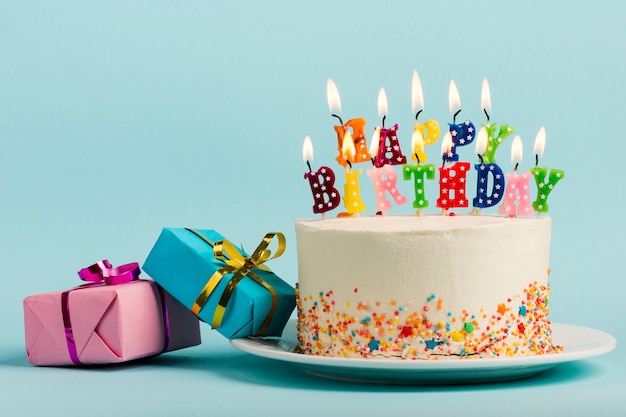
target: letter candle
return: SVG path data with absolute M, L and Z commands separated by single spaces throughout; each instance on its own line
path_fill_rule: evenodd
M 366 171 L 367 175 L 371 177 L 375 193 L 376 201 L 375 206 L 378 214 L 383 214 L 392 207 L 392 203 L 386 199 L 385 195 L 388 191 L 398 206 L 407 203 L 406 197 L 401 194 L 396 187 L 397 179 L 396 173 L 392 165 L 386 164 L 378 168 L 373 157 L 372 162 L 373 167 Z M 376 126 L 370 147 L 370 154 L 374 155 L 378 155 L 378 150 L 380 131 Z
M 532 204 L 538 216 L 542 213 L 548 212 L 549 207 L 547 201 L 549 195 L 558 182 L 564 177 L 565 173 L 563 170 L 557 169 L 551 169 L 546 183 L 547 167 L 538 168 L 539 157 L 543 155 L 545 146 L 546 134 L 545 128 L 541 127 L 536 137 L 534 148 L 535 159 L 536 163 L 535 167 L 530 170 L 535 180 L 537 187 L 537 198 Z
M 380 168 L 386 165 L 398 165 L 406 163 L 406 158 L 402 153 L 397 135 L 398 125 L 396 124 L 390 129 L 385 128 L 385 121 L 388 111 L 388 105 L 386 93 L 383 87 L 379 90 L 378 101 L 378 113 L 379 117 L 382 117 L 382 127 L 380 130 L 380 135 L 377 153 L 374 162 L 376 167 Z
M 506 173 L 507 184 L 503 202 L 499 208 L 499 213 L 504 214 L 508 217 L 525 216 L 531 216 L 533 212 L 530 202 L 529 182 L 531 173 L 527 171 L 518 176 L 517 171 L 519 164 L 522 160 L 523 152 L 522 140 L 517 134 L 513 140 L 511 151 L 511 162 L 516 164 L 513 173 Z
M 439 181 L 440 187 L 440 195 L 437 201 L 436 206 L 442 209 L 442 214 L 445 215 L 450 208 L 459 207 L 468 207 L 468 202 L 465 191 L 466 189 L 466 176 L 470 166 L 469 162 L 458 162 L 446 167 L 446 163 L 451 160 L 453 144 L 452 136 L 450 132 L 446 132 L 442 141 L 442 146 L 441 150 L 443 163 L 439 169 L 440 177 Z
M 449 123 L 449 131 L 451 135 L 452 143 L 450 150 L 447 154 L 446 159 L 448 161 L 458 161 L 458 155 L 456 150 L 457 146 L 466 146 L 473 142 L 475 133 L 475 127 L 471 121 L 467 120 L 461 124 L 456 124 L 456 116 L 462 111 L 460 97 L 456 85 L 452 79 L 449 88 L 449 102 L 450 112 L 453 113 L 453 123 Z
M 360 189 L 358 176 L 362 172 L 361 168 L 355 171 L 353 170 L 351 161 L 354 157 L 355 150 L 353 141 L 350 136 L 350 132 L 346 132 L 342 147 L 342 153 L 348 166 L 346 169 L 345 177 L 344 194 L 343 198 L 346 211 L 352 215 L 365 211 L 365 206 L 360 197 Z
M 487 118 L 487 124 L 484 126 L 487 130 L 488 138 L 486 149 L 482 155 L 482 159 L 485 164 L 496 163 L 495 156 L 496 151 L 501 143 L 509 136 L 514 133 L 514 128 L 507 124 L 502 124 L 497 134 L 496 131 L 498 126 L 497 122 L 490 123 L 491 101 L 489 85 L 487 79 L 485 78 L 482 85 L 481 106 Z
M 309 171 L 304 173 L 304 178 L 308 179 L 314 199 L 313 212 L 316 214 L 322 214 L 322 218 L 325 218 L 325 212 L 335 209 L 340 204 L 340 196 L 338 190 L 334 187 L 335 175 L 332 169 L 323 165 L 313 174 L 310 163 L 313 159 L 313 147 L 310 137 L 306 135 L 303 145 L 303 158 L 308 167 Z
M 345 168 L 347 164 L 342 151 L 342 146 L 346 132 L 352 129 L 351 137 L 355 148 L 355 155 L 352 162 L 355 163 L 370 161 L 371 157 L 368 152 L 364 128 L 366 122 L 364 118 L 355 118 L 349 120 L 344 124 L 340 116 L 332 112 L 335 111 L 341 112 L 341 102 L 338 90 L 333 80 L 329 79 L 327 82 L 327 99 L 329 108 L 331 115 L 339 120 L 340 124 L 333 127 L 337 134 L 339 156 L 336 157 L 337 162 Z
M 482 127 L 477 135 L 476 144 L 476 152 L 481 163 L 473 165 L 477 172 L 476 196 L 473 200 L 473 206 L 477 209 L 479 214 L 482 214 L 482 209 L 494 206 L 499 203 L 502 198 L 505 185 L 503 171 L 496 163 L 485 163 L 483 154 L 487 145 L 488 139 L 487 127 Z M 487 192 L 490 175 L 492 179 L 491 182 L 492 186 L 489 195 Z
M 412 141 L 412 147 L 414 158 L 418 162 L 414 165 L 407 164 L 403 166 L 403 176 L 404 180 L 409 180 L 413 177 L 414 183 L 415 199 L 413 202 L 413 207 L 417 209 L 416 214 L 422 217 L 422 209 L 429 206 L 429 202 L 425 196 L 425 178 L 431 180 L 435 179 L 435 168 L 434 164 L 430 164 L 422 165 L 419 150 L 424 148 L 424 141 L 420 130 L 416 129 L 413 134 Z
M 435 120 L 431 119 L 420 125 L 418 119 L 424 108 L 424 103 L 422 87 L 417 71 L 414 70 L 412 80 L 412 111 L 415 112 L 418 108 L 415 118 L 415 124 L 413 130 L 413 137 L 419 133 L 421 140 L 421 144 L 417 151 L 414 147 L 411 159 L 423 163 L 427 161 L 427 157 L 423 147 L 436 142 L 440 136 L 440 126 Z M 412 144 L 414 140 L 412 137 Z

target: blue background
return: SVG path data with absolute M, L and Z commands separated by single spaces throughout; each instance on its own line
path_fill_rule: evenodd
M 589 2 L 407 1 L 314 2 L 106 1 L 5 1 L 0 1 L 0 252 L 2 279 L 0 294 L 0 412 L 4 415 L 249 415 L 254 412 L 277 415 L 405 413 L 409 412 L 475 415 L 620 415 L 625 407 L 624 340 L 625 246 L 622 126 L 626 88 L 625 3 L 617 1 Z M 310 134 L 315 148 L 314 167 L 327 164 L 337 171 L 340 191 L 343 183 L 336 157 L 336 138 L 324 95 L 326 80 L 333 77 L 341 92 L 344 118 L 366 117 L 368 137 L 378 121 L 376 100 L 379 87 L 386 87 L 389 101 L 389 124 L 398 122 L 401 144 L 408 148 L 413 120 L 410 93 L 411 72 L 417 68 L 424 87 L 425 117 L 449 123 L 448 83 L 456 81 L 464 108 L 460 118 L 485 123 L 479 104 L 482 78 L 489 78 L 493 105 L 492 120 L 513 124 L 524 141 L 525 158 L 521 169 L 531 168 L 534 136 L 541 125 L 547 128 L 547 147 L 541 165 L 564 169 L 567 175 L 550 196 L 553 231 L 551 261 L 552 321 L 602 329 L 618 338 L 617 350 L 600 357 L 558 367 L 537 378 L 508 384 L 458 387 L 393 387 L 334 382 L 311 377 L 292 367 L 240 353 L 203 324 L 204 345 L 137 364 L 92 370 L 34 368 L 25 361 L 21 299 L 28 295 L 76 286 L 76 271 L 104 257 L 116 264 L 144 260 L 163 226 L 212 228 L 250 249 L 270 230 L 284 231 L 290 244 L 285 256 L 272 262 L 272 269 L 293 285 L 297 279 L 293 219 L 311 216 L 312 197 L 303 176 L 302 139 Z M 369 178 L 362 173 L 361 188 L 370 215 L 374 210 Z M 498 163 L 510 173 L 510 139 L 498 152 Z M 475 161 L 473 145 L 459 151 L 462 160 Z M 427 184 L 433 212 L 438 186 Z M 411 202 L 411 182 L 398 185 Z M 435 161 L 439 142 L 426 150 Z M 409 205 L 392 209 L 396 213 L 410 213 Z

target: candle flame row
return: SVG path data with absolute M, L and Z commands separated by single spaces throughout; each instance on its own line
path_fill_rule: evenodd
M 424 103 L 422 85 L 418 73 L 414 71 L 412 77 L 412 112 L 424 109 Z M 328 79 L 326 88 L 328 105 L 331 112 L 341 112 L 341 101 L 339 91 L 333 79 Z M 455 81 L 451 79 L 449 87 L 449 112 L 454 113 L 461 109 L 461 101 Z M 481 108 L 488 113 L 492 111 L 490 89 L 487 78 L 484 78 L 482 83 L 481 98 Z M 342 145 L 342 155 L 347 159 L 352 159 L 356 152 L 351 134 L 347 128 Z M 511 149 L 511 163 L 522 162 L 523 152 L 521 138 L 517 134 L 513 141 Z M 542 156 L 545 148 L 546 132 L 542 126 L 536 136 L 533 151 L 537 158 Z M 481 155 L 485 152 L 488 142 L 488 133 L 484 126 L 478 133 L 476 143 L 476 153 Z M 385 88 L 380 88 L 378 96 L 378 117 L 388 115 L 388 102 Z M 414 153 L 424 150 L 424 140 L 420 130 L 415 130 L 412 137 L 411 146 Z M 376 126 L 369 151 L 372 156 L 377 155 L 380 137 L 380 129 Z M 442 139 L 441 154 L 450 153 L 453 145 L 451 134 L 448 131 Z M 306 136 L 303 148 L 303 156 L 305 160 L 312 160 L 313 152 L 310 138 Z
M 415 112 L 424 108 L 424 102 L 422 85 L 417 71 L 414 71 L 412 77 L 412 87 L 411 91 L 412 101 L 412 111 Z M 335 111 L 341 112 L 341 101 L 339 92 L 335 83 L 332 79 L 328 79 L 326 91 L 329 109 L 331 113 Z M 450 112 L 454 113 L 461 108 L 461 102 L 458 90 L 454 80 L 451 80 L 449 87 L 449 104 Z M 487 112 L 491 112 L 491 101 L 488 81 L 485 77 L 482 84 L 481 101 L 481 108 L 485 109 Z M 384 88 L 380 88 L 378 95 L 378 116 L 380 117 L 388 115 L 388 102 L 386 93 Z

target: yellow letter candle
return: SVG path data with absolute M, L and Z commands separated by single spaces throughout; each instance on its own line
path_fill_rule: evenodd
M 344 202 L 344 206 L 347 212 L 353 215 L 365 211 L 365 206 L 361 199 L 360 194 L 359 180 L 358 177 L 363 170 L 359 169 L 355 171 L 352 168 L 352 164 L 350 161 L 353 159 L 355 150 L 353 140 L 349 137 L 350 133 L 346 132 L 342 147 L 342 153 L 348 166 L 346 169 L 345 177 L 344 194 L 343 198 Z

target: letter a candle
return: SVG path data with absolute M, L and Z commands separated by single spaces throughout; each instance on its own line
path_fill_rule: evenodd
M 371 157 L 368 152 L 364 128 L 366 122 L 364 118 L 357 118 L 348 120 L 345 124 L 339 115 L 333 113 L 335 110 L 341 113 L 341 99 L 336 85 L 332 79 L 327 80 L 327 99 L 329 108 L 331 115 L 339 120 L 340 124 L 333 127 L 337 134 L 339 156 L 336 157 L 336 161 L 345 168 L 348 165 L 344 157 L 342 147 L 347 132 L 352 128 L 353 131 L 350 137 L 355 148 L 355 154 L 353 159 L 353 163 L 370 161 Z

